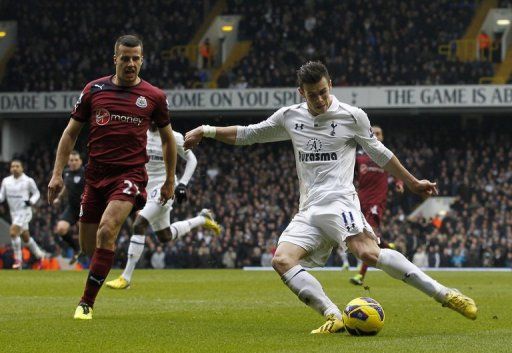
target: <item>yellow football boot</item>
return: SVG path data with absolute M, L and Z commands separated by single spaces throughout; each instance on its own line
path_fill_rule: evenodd
M 77 307 L 75 311 L 74 318 L 74 319 L 85 320 L 91 320 L 92 318 L 92 307 L 85 303 L 81 302 Z
M 106 286 L 112 289 L 126 289 L 130 287 L 130 282 L 129 282 L 124 278 L 121 276 L 120 276 L 116 279 L 112 280 L 105 283 Z
M 205 219 L 205 223 L 203 226 L 204 228 L 212 230 L 217 236 L 220 235 L 221 231 L 221 227 L 214 219 L 212 212 L 208 209 L 204 209 L 200 211 L 199 216 L 203 216 Z
M 311 334 L 323 334 L 340 333 L 344 331 L 345 329 L 343 321 L 337 318 L 334 314 L 331 314 L 327 316 L 327 321 L 321 326 L 317 329 L 311 331 Z
M 450 289 L 448 293 L 446 294 L 444 304 L 443 302 L 443 307 L 447 307 L 461 314 L 467 318 L 473 320 L 477 319 L 477 313 L 478 309 L 474 300 L 464 295 L 455 289 Z

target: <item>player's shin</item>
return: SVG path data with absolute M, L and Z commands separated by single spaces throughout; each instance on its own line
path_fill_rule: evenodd
M 21 242 L 21 238 L 19 236 L 11 238 L 11 243 L 13 250 L 15 261 L 21 263 L 22 261 L 22 255 Z
M 121 276 L 129 282 L 131 282 L 132 275 L 137 263 L 141 256 L 144 249 L 145 239 L 145 235 L 132 235 L 130 240 L 130 244 L 128 250 L 128 258 L 127 262 L 126 267 Z
M 24 242 L 24 246 L 27 246 L 32 253 L 37 257 L 35 258 L 42 259 L 40 258 L 44 257 L 44 253 L 39 247 L 33 238 L 29 236 L 29 240 L 26 242 Z
M 204 222 L 204 217 L 200 218 L 203 218 L 203 222 L 200 224 L 194 224 L 194 227 L 192 227 L 190 221 L 200 217 L 197 217 L 195 217 L 190 220 L 180 221 L 176 222 L 172 224 L 171 225 L 172 238 L 175 239 L 181 237 L 187 233 L 191 231 L 192 228 L 202 225 Z
M 96 248 L 92 257 L 90 266 L 90 270 L 87 278 L 86 285 L 81 301 L 87 304 L 91 307 L 93 307 L 96 297 L 113 264 L 114 256 L 114 251 L 100 248 Z
M 434 299 L 439 302 L 443 302 L 448 289 L 430 277 L 422 271 L 415 265 L 409 261 L 406 257 L 397 251 L 389 249 L 381 249 L 378 259 L 376 267 L 382 270 L 394 278 L 401 280 L 423 292 Z
M 337 306 L 328 298 L 319 282 L 300 265 L 296 265 L 286 272 L 282 277 L 283 282 L 297 295 L 300 300 L 322 315 L 326 316 L 333 314 L 339 319 L 341 320 L 341 313 Z

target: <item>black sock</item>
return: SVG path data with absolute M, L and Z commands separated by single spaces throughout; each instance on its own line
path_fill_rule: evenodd
M 77 243 L 70 232 L 68 232 L 68 233 L 62 236 L 62 239 L 73 249 L 75 253 L 78 253 L 80 249 Z

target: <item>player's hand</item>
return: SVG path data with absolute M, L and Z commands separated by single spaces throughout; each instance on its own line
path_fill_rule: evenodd
M 60 193 L 63 188 L 63 184 L 64 185 L 62 176 L 57 176 L 53 175 L 48 185 L 48 203 L 51 207 L 52 206 L 54 201 Z
M 185 184 L 181 183 L 176 187 L 174 195 L 177 203 L 178 204 L 182 204 L 183 202 L 187 200 L 187 187 Z
M 420 180 L 413 184 L 409 187 L 412 192 L 417 194 L 424 198 L 426 198 L 437 195 L 438 193 L 437 187 L 437 183 L 430 182 L 429 180 Z
M 204 127 L 200 126 L 188 132 L 185 135 L 184 149 L 190 149 L 198 145 L 201 140 L 202 140 L 203 136 L 203 128 Z
M 162 186 L 160 190 L 160 204 L 165 205 L 169 199 L 172 199 L 174 194 L 174 179 L 170 180 L 166 180 Z
M 396 191 L 397 192 L 401 194 L 404 193 L 404 188 L 403 183 L 397 182 L 396 185 L 395 189 Z
M 31 205 L 31 204 L 30 200 L 25 200 L 24 202 L 26 207 L 30 207 Z

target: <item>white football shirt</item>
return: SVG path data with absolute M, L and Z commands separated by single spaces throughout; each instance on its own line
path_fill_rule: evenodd
M 0 189 L 0 203 L 7 200 L 11 214 L 12 213 L 28 209 L 24 201 L 30 200 L 30 202 L 33 206 L 40 198 L 40 193 L 34 180 L 23 173 L 20 177 L 16 178 L 12 175 L 5 178 L 2 181 Z
M 165 164 L 163 158 L 162 144 L 159 132 L 157 131 L 153 132 L 149 130 L 147 132 L 147 146 L 146 148 L 149 159 L 148 163 L 146 165 L 146 169 L 148 176 L 148 181 L 147 190 L 151 190 L 156 187 L 162 185 L 166 177 Z M 179 180 L 176 176 L 176 185 L 180 183 L 187 185 L 194 172 L 197 165 L 197 161 L 192 151 L 190 150 L 184 151 L 184 138 L 181 133 L 174 131 L 173 132 L 176 142 L 178 155 L 187 161 L 185 169 L 181 178 Z
M 361 109 L 340 102 L 331 94 L 332 102 L 327 112 L 313 117 L 309 112 L 306 102 L 282 108 L 277 111 L 267 119 L 257 124 L 246 126 L 238 126 L 236 144 L 241 145 L 279 141 L 291 140 L 293 145 L 300 188 L 300 209 L 302 210 L 314 205 L 329 203 L 342 196 L 356 193 L 353 181 L 357 144 L 361 145 L 371 158 L 380 166 L 384 165 L 392 158 L 393 153 L 382 144 L 373 134 L 367 114 Z

